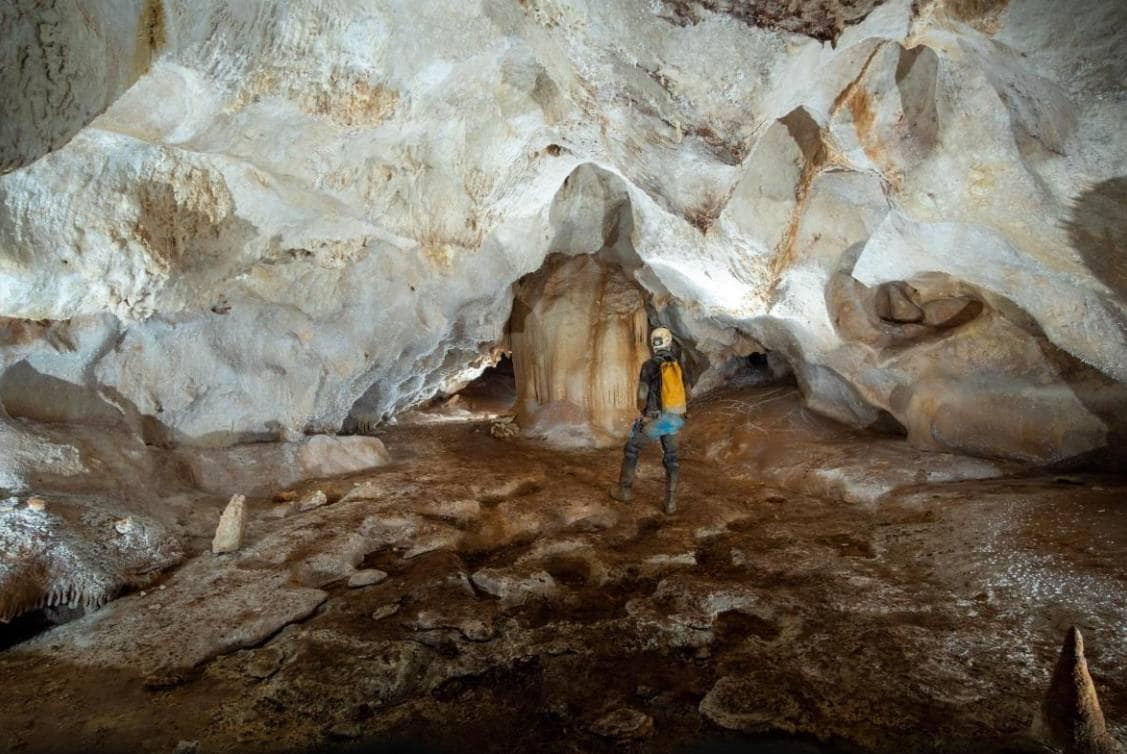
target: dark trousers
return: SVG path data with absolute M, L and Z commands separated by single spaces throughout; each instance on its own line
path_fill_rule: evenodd
M 636 422 L 633 428 L 624 449 L 625 462 L 623 471 L 629 470 L 629 479 L 623 479 L 627 487 L 633 481 L 633 473 L 636 467 L 641 450 L 655 439 L 659 439 L 663 450 L 663 464 L 668 476 L 676 476 L 679 467 L 677 438 L 675 434 L 664 434 L 657 438 L 650 432 L 646 432 L 648 422 Z

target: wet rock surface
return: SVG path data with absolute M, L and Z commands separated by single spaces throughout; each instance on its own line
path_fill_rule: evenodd
M 450 751 L 617 751 L 623 746 L 670 752 L 708 740 L 754 741 L 760 734 L 814 736 L 849 751 L 1014 751 L 1045 695 L 1065 628 L 1083 625 L 1088 663 L 1111 734 L 1123 738 L 1127 706 L 1127 646 L 1121 634 L 1127 615 L 1127 541 L 1121 480 L 1082 476 L 916 483 L 895 488 L 865 506 L 718 472 L 699 439 L 684 444 L 682 509 L 672 518 L 660 514 L 662 479 L 657 454 L 644 455 L 633 505 L 609 502 L 603 489 L 617 471 L 617 453 L 549 450 L 522 440 L 495 440 L 485 424 L 391 430 L 404 459 L 378 470 L 317 483 L 335 503 L 303 513 L 253 522 L 243 549 L 224 558 L 196 557 L 144 596 L 133 595 L 0 653 L 0 718 L 8 746 L 30 751 L 107 746 L 170 751 L 181 741 L 199 741 L 199 750 L 272 751 L 382 740 L 417 740 Z M 356 571 L 383 570 L 389 578 L 361 589 L 348 588 Z M 317 588 L 302 586 L 303 565 L 314 558 L 325 563 Z M 819 751 L 815 745 L 797 742 L 782 751 Z M 900 442 L 905 465 L 917 453 Z

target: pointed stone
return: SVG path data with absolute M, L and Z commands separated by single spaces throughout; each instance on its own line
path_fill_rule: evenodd
M 212 554 L 219 554 L 237 551 L 241 545 L 245 527 L 245 496 L 237 494 L 232 496 L 221 516 L 212 543 Z
M 1068 631 L 1045 698 L 1034 724 L 1034 735 L 1049 744 L 1063 748 L 1064 754 L 1118 754 L 1122 751 L 1113 737 L 1108 733 L 1094 684 L 1089 673 L 1084 655 L 1083 639 L 1077 627 L 1073 626 Z

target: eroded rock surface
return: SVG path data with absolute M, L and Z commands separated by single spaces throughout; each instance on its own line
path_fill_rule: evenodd
M 116 501 L 76 495 L 51 495 L 47 497 L 8 498 L 0 503 L 0 622 L 6 622 L 24 612 L 43 607 L 99 608 L 127 588 L 143 587 L 157 578 L 161 571 L 180 562 L 185 550 L 176 536 L 157 520 L 139 515 Z
M 481 370 L 510 317 L 513 282 L 541 267 L 549 254 L 612 251 L 647 295 L 655 319 L 676 329 L 704 373 L 764 347 L 790 361 L 810 409 L 863 428 L 891 415 L 919 447 L 1042 462 L 1096 458 L 1122 443 L 1127 353 L 1122 257 L 1127 106 L 1123 4 L 1101 0 L 755 3 L 668 0 L 646 4 L 557 0 L 335 4 L 173 0 L 157 3 L 18 3 L 2 17 L 5 61 L 13 113 L 4 123 L 5 175 L 0 180 L 0 302 L 14 336 L 0 348 L 0 396 L 12 416 L 120 417 L 149 442 L 211 445 L 371 427 L 439 391 L 449 393 Z

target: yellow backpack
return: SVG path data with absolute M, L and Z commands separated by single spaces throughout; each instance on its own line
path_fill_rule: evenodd
M 686 413 L 686 394 L 681 366 L 677 360 L 662 360 L 660 373 L 661 381 L 661 411 L 670 413 L 681 414 Z

